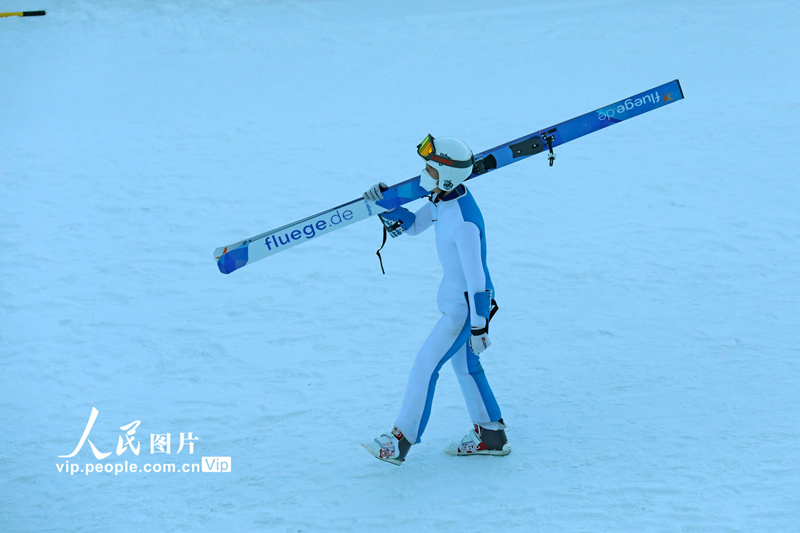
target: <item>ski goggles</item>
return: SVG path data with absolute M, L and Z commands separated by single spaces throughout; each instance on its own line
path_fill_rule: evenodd
M 454 160 L 441 155 L 437 155 L 434 143 L 434 137 L 429 133 L 418 146 L 417 144 L 417 153 L 426 161 L 433 161 L 442 165 L 455 168 L 468 168 L 474 166 L 474 157 L 471 156 L 469 160 L 463 161 Z

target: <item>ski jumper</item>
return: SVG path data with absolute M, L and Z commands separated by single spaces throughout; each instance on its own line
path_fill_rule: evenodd
M 459 382 L 473 424 L 487 424 L 501 420 L 501 413 L 480 363 L 479 356 L 473 353 L 468 342 L 471 327 L 483 327 L 487 320 L 476 313 L 475 295 L 490 290 L 493 298 L 493 288 L 486 261 L 486 243 L 483 217 L 473 197 L 463 184 L 442 200 L 438 198 L 429 202 L 416 212 L 412 223 L 405 228 L 406 234 L 417 235 L 434 225 L 437 250 L 444 274 L 437 296 L 437 303 L 442 315 L 420 349 L 412 367 L 400 412 L 395 425 L 411 443 L 418 443 L 427 425 L 439 371 L 444 363 L 450 360 Z

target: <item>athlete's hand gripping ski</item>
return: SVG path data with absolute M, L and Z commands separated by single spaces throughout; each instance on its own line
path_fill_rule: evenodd
M 388 185 L 383 182 L 379 182 L 371 187 L 370 189 L 363 194 L 364 199 L 375 202 L 382 200 L 384 196 L 382 191 L 388 189 Z

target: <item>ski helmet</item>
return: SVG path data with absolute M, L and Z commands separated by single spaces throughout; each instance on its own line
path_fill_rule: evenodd
M 437 170 L 439 174 L 438 185 L 426 170 L 421 174 L 420 186 L 429 191 L 438 186 L 442 191 L 449 192 L 465 181 L 471 175 L 474 164 L 473 154 L 469 147 L 462 141 L 453 137 L 440 137 L 435 139 L 429 134 L 417 147 L 417 153 L 422 157 L 426 164 Z

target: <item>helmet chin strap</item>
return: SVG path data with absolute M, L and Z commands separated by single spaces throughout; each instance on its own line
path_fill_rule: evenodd
M 447 201 L 448 199 L 457 198 L 465 194 L 465 188 L 463 184 L 459 184 L 453 189 L 449 191 L 444 191 L 440 189 L 438 193 L 431 192 L 430 199 L 434 204 L 440 201 Z

